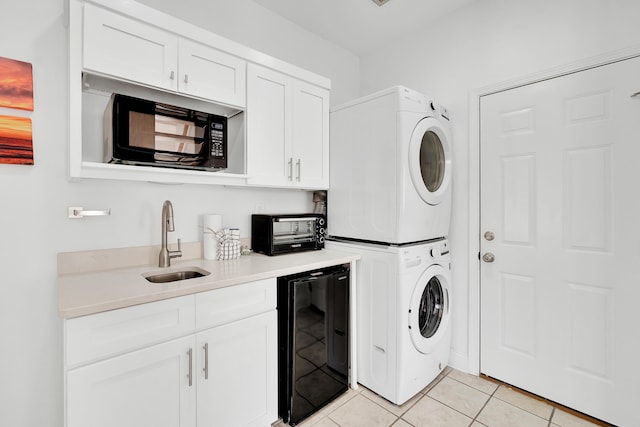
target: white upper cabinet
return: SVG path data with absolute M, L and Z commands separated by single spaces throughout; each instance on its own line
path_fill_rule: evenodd
M 312 188 L 329 188 L 329 91 L 299 80 L 293 80 L 293 115 L 292 126 L 293 140 L 292 157 L 295 161 L 293 178 L 294 184 Z
M 84 21 L 83 68 L 89 71 L 168 90 L 177 91 L 194 96 L 244 108 L 245 100 L 245 75 L 246 61 L 205 45 L 179 37 L 175 34 L 133 19 L 120 15 L 90 4 L 85 4 Z
M 85 4 L 84 8 L 83 61 L 83 67 L 87 70 L 146 84 L 164 89 L 177 90 L 178 40 L 175 35 L 157 28 L 89 4 Z
M 292 132 L 290 123 L 292 114 L 292 86 L 290 77 L 272 70 L 250 64 L 248 68 L 247 81 L 248 90 L 247 103 L 247 140 L 248 144 L 247 169 L 251 177 L 250 182 L 263 185 L 284 186 L 291 182 L 293 167 L 291 153 Z
M 332 83 L 326 78 L 252 49 L 133 0 L 69 0 L 69 169 L 71 178 L 90 178 L 153 182 L 275 187 L 303 189 L 328 189 L 329 90 Z M 113 92 L 225 116 L 228 120 L 228 164 L 226 169 L 218 171 L 184 169 L 113 163 L 105 161 L 104 132 L 104 113 Z
M 309 189 L 328 189 L 329 97 L 329 90 L 299 80 L 282 73 L 254 64 L 249 64 L 247 74 L 247 172 L 250 176 L 249 183 L 253 185 L 282 186 Z
M 179 77 L 178 86 L 180 91 L 191 95 L 215 100 L 228 104 L 241 107 L 245 107 L 246 69 L 246 62 L 211 47 L 185 39 L 179 39 Z

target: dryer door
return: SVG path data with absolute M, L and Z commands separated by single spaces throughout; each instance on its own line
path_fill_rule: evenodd
M 409 170 L 413 184 L 421 198 L 430 205 L 438 205 L 445 196 L 451 184 L 451 148 L 448 134 L 439 121 L 431 117 L 425 117 L 415 127 L 411 137 L 409 149 Z
M 421 276 L 416 285 L 413 292 L 409 309 L 409 329 L 412 341 L 417 350 L 428 355 L 434 350 L 444 335 L 448 332 L 449 314 L 449 304 L 450 274 L 448 270 L 436 264 L 430 266 Z

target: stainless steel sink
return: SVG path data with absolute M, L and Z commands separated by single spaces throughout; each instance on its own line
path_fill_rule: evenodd
M 142 276 L 148 281 L 154 283 L 165 283 L 186 280 L 205 276 L 211 273 L 207 271 L 196 267 L 184 267 L 182 268 L 170 271 L 164 271 L 149 273 Z

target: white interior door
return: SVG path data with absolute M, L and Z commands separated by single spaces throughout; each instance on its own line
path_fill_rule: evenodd
M 640 180 L 640 98 L 630 96 L 640 90 L 640 59 L 636 58 L 481 97 L 481 120 L 481 212 L 481 372 L 578 410 L 621 426 L 640 425 L 640 376 L 637 361 L 640 350 L 640 225 L 640 199 L 637 186 Z

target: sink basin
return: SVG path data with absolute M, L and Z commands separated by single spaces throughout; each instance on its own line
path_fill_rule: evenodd
M 168 271 L 155 272 L 144 275 L 146 280 L 153 283 L 165 283 L 186 280 L 205 276 L 210 274 L 210 272 L 196 267 L 184 267 L 180 269 Z

